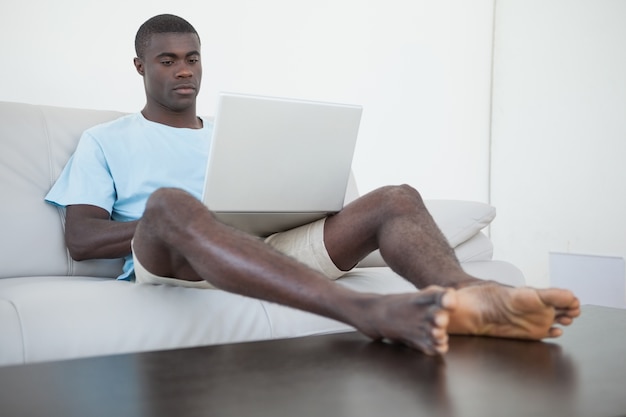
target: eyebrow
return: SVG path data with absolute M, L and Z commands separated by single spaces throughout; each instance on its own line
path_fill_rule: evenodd
M 170 52 L 162 52 L 156 56 L 157 60 L 159 58 L 167 57 L 174 58 L 178 58 L 178 55 L 174 53 Z M 193 51 L 191 51 L 186 54 L 185 53 L 185 57 L 188 57 L 196 55 L 200 56 L 200 52 L 195 50 Z

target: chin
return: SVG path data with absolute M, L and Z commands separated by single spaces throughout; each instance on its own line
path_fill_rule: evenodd
M 191 110 L 195 111 L 196 103 L 195 97 L 193 100 L 189 100 L 189 102 L 181 102 L 171 103 L 167 106 L 166 107 L 172 111 L 175 112 L 180 113 Z

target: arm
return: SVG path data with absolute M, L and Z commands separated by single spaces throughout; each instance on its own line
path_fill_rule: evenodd
M 69 205 L 66 210 L 66 219 L 65 238 L 68 249 L 72 258 L 77 261 L 89 259 L 108 259 L 126 256 L 131 252 L 130 242 L 134 235 L 138 221 L 126 222 L 112 221 L 108 212 L 100 207 L 89 205 Z

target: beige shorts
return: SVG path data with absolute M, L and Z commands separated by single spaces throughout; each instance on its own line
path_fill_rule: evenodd
M 327 251 L 323 239 L 325 218 L 284 232 L 274 234 L 266 238 L 265 242 L 279 251 L 320 272 L 330 279 L 335 280 L 342 276 L 347 271 L 342 271 L 335 266 Z M 133 252 L 136 283 L 160 284 L 208 289 L 216 288 L 206 281 L 189 281 L 159 276 L 151 273 L 143 267 Z

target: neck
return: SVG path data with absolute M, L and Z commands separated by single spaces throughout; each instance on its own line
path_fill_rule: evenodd
M 198 129 L 202 128 L 202 121 L 197 117 L 195 105 L 179 112 L 168 109 L 160 108 L 155 109 L 154 106 L 146 105 L 141 113 L 147 120 L 173 127 L 180 128 L 185 128 Z

